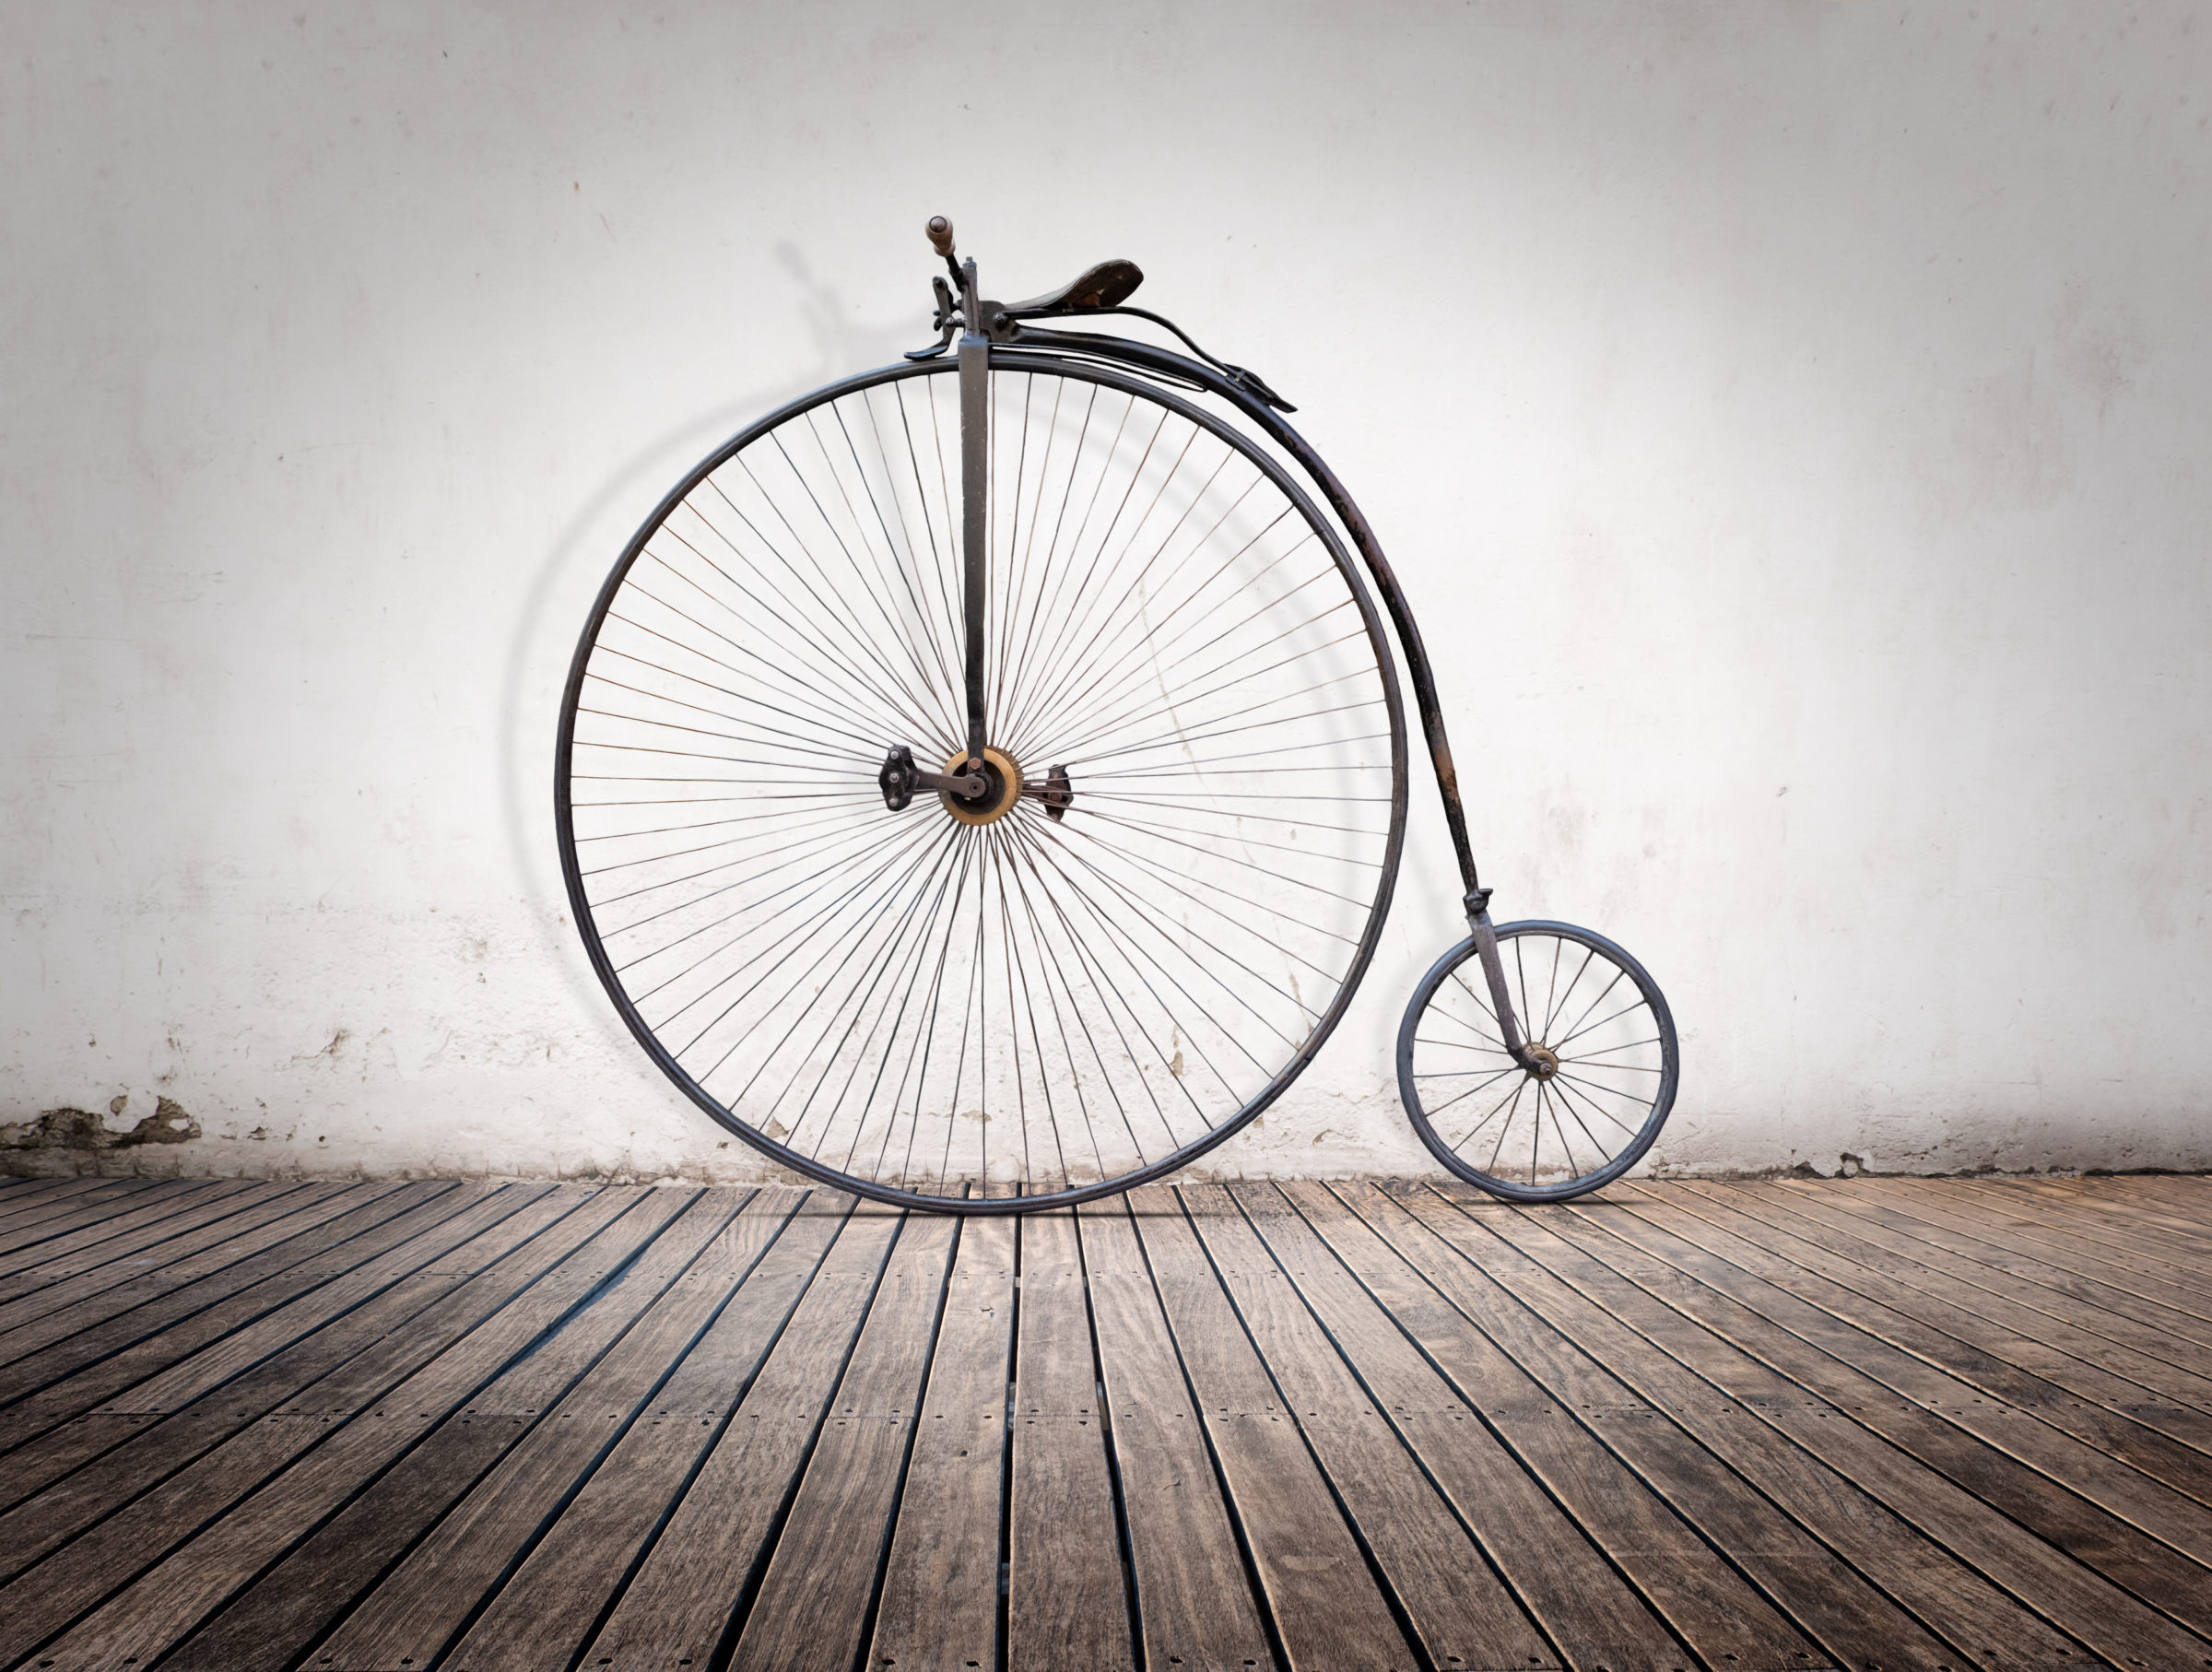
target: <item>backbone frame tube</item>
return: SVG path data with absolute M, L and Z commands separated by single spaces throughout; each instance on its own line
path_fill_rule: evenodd
M 1462 879 L 1469 922 L 1487 914 L 1488 891 L 1481 887 L 1472 852 L 1453 760 L 1425 644 L 1398 581 L 1370 524 L 1335 474 L 1296 430 L 1260 398 L 1205 363 L 1139 341 L 1100 335 L 1050 331 L 1023 326 L 1007 339 L 1010 347 L 1029 347 L 1101 358 L 1196 384 L 1231 403 L 1296 461 L 1321 490 L 1325 501 L 1346 528 L 1378 588 L 1405 656 Z

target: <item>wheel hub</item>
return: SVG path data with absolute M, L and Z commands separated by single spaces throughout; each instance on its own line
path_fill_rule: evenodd
M 939 790 L 939 797 L 948 812 L 959 822 L 976 827 L 994 823 L 1014 807 L 1022 791 L 1021 769 L 1010 756 L 994 748 L 986 748 L 982 752 L 984 794 L 974 797 L 960 796 L 948 790 Z M 968 774 L 970 757 L 964 749 L 949 758 L 943 771 L 947 777 Z
M 1538 1080 L 1547 1080 L 1556 1076 L 1559 1068 L 1559 1061 L 1555 1052 L 1544 1044 L 1531 1042 L 1524 1048 L 1532 1065 L 1529 1070 Z

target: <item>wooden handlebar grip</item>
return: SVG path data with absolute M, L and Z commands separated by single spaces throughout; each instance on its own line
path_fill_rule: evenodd
M 932 246 L 940 256 L 950 259 L 954 247 L 954 229 L 948 218 L 940 215 L 930 218 L 925 229 Z

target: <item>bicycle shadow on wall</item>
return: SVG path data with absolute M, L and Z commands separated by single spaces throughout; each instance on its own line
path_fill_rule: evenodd
M 614 1049 L 612 1055 L 657 1089 L 661 1083 L 633 1050 L 619 1019 L 606 1010 L 599 984 L 572 956 L 574 937 L 557 856 L 552 850 L 548 778 L 560 685 L 574 648 L 575 625 L 634 528 L 681 470 L 761 414 L 861 367 L 891 362 L 926 339 L 926 322 L 910 313 L 879 325 L 858 326 L 851 305 L 835 285 L 816 277 L 805 251 L 788 240 L 774 244 L 771 256 L 795 289 L 794 307 L 816 349 L 808 369 L 779 383 L 759 384 L 664 430 L 614 465 L 571 511 L 522 591 L 505 659 L 498 712 L 502 818 L 512 861 L 563 984 Z

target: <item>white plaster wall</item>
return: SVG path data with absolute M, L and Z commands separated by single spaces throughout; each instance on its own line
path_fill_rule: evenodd
M 547 807 L 557 684 L 587 601 L 628 531 L 685 465 L 771 403 L 925 338 L 927 213 L 947 211 L 1001 294 L 1042 288 L 1110 253 L 1145 265 L 1148 300 L 1282 387 L 1382 531 L 1430 634 L 1500 913 L 1571 916 L 1623 938 L 1667 985 L 1684 1030 L 1683 1100 L 1653 1158 L 1663 1168 L 2074 1166 L 2212 1165 L 2208 984 L 2212 276 L 2212 26 L 2183 6 L 1630 4 L 1003 6 L 6 4 L 0 191 L 1 1121 L 76 1107 L 128 1129 L 167 1098 L 200 1138 L 107 1152 L 101 1165 L 160 1170 L 747 1176 L 755 1165 L 660 1081 L 611 1018 L 564 920 Z M 1219 1160 L 1225 1171 L 1420 1170 L 1388 1083 L 1388 1036 L 1415 975 L 1458 930 L 1432 790 L 1421 789 L 1400 904 L 1359 1007 L 1313 1074 Z

